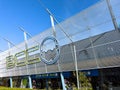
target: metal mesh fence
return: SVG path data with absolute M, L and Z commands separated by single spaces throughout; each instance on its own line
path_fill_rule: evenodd
M 103 0 L 98 3 L 75 15 L 61 23 L 60 23 L 55 26 L 56 32 L 56 37 L 59 42 L 60 48 L 60 55 L 59 59 L 55 64 L 51 65 L 47 65 L 43 62 L 41 61 L 40 54 L 40 50 L 39 46 L 45 37 L 53 35 L 52 34 L 52 28 L 51 28 L 40 34 L 28 40 L 25 46 L 25 42 L 24 42 L 0 54 L 0 69 L 1 67 L 0 75 L 1 77 L 14 76 L 25 75 L 38 74 L 55 72 L 68 71 L 74 71 L 75 69 L 75 58 L 74 53 L 76 53 L 77 59 L 77 65 L 79 70 L 94 68 L 98 68 L 119 66 L 119 52 L 120 54 L 119 50 L 120 36 L 119 31 L 115 30 L 114 27 L 110 13 L 110 12 L 107 5 L 106 0 Z M 119 11 L 119 7 L 120 1 L 118 0 L 110 0 L 117 23 L 118 25 L 119 23 L 119 18 L 120 16 Z M 9 55 L 13 55 L 14 60 L 15 64 L 13 68 L 7 68 L 6 59 Z M 52 46 L 51 42 L 49 42 L 44 45 L 44 48 L 51 48 Z M 74 52 L 73 47 L 74 44 L 76 48 L 76 52 Z M 68 36 L 66 36 L 64 32 L 61 30 L 64 30 Z M 19 61 L 20 65 L 16 64 L 17 61 Z M 30 52 L 26 54 L 26 52 Z M 50 54 L 47 55 L 50 56 Z

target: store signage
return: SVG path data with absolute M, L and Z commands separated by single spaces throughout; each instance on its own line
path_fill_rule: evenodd
M 58 78 L 59 76 L 59 74 L 57 73 L 47 73 L 49 74 L 45 74 L 35 75 L 35 78 Z
M 21 51 L 15 54 L 16 55 L 11 55 L 7 57 L 6 58 L 6 66 L 9 70 L 9 68 L 14 68 L 15 66 L 19 67 L 24 66 L 28 64 L 33 64 L 39 62 L 40 62 L 40 57 L 35 56 L 31 57 L 32 55 L 31 54 L 36 52 L 39 51 L 39 45 L 36 45 L 36 46 L 29 48 L 26 50 Z
M 60 49 L 59 44 L 56 38 L 51 36 L 47 37 L 42 41 L 40 48 L 40 56 L 42 61 L 47 64 L 52 64 L 56 63 L 59 57 L 60 53 Z M 55 45 L 54 50 L 53 49 L 51 53 L 54 53 L 55 51 L 55 56 L 51 57 L 53 58 L 47 59 L 46 59 L 44 54 L 46 53 L 43 51 L 44 43 L 48 40 L 52 40 L 53 41 Z
M 39 62 L 42 61 L 47 64 L 52 64 L 56 63 L 59 58 L 60 52 L 59 44 L 56 38 L 51 36 L 47 37 L 42 41 L 42 42 L 40 46 L 38 45 L 32 47 L 25 50 L 19 52 L 14 55 L 9 55 L 11 56 L 6 57 L 6 65 L 7 69 L 14 68 L 15 66 L 19 67 L 31 64 L 34 64 Z M 42 56 L 44 56 L 43 49 L 44 48 L 42 48 L 44 44 L 47 40 L 52 40 L 54 42 L 55 46 L 54 50 L 56 54 L 55 57 L 49 60 L 48 60 L 44 57 Z M 39 53 L 38 52 L 40 52 L 40 56 Z

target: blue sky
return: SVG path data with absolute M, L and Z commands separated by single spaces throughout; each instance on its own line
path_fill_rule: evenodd
M 32 36 L 34 36 L 47 29 L 51 27 L 50 20 L 48 13 L 44 10 L 42 6 L 40 5 L 39 0 L 0 0 L 0 36 L 2 36 L 8 39 L 14 43 L 14 44 L 18 44 L 24 40 L 23 38 L 23 34 L 19 29 L 18 27 L 23 27 L 27 32 L 31 33 Z M 47 8 L 54 14 L 58 21 L 63 21 L 68 18 L 87 8 L 92 5 L 96 3 L 101 0 L 42 0 L 42 1 Z M 4 50 L 7 49 L 7 44 L 4 40 L 0 39 L 0 50 Z

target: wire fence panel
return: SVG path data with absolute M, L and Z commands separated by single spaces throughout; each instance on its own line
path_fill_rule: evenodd
M 98 3 L 77 14 L 62 22 L 56 25 L 55 24 L 56 34 L 56 39 L 58 40 L 60 48 L 60 55 L 59 59 L 56 63 L 51 65 L 47 65 L 43 62 L 41 57 L 40 56 L 40 46 L 42 42 L 45 38 L 49 36 L 53 36 L 52 28 L 50 28 L 44 32 L 34 37 L 27 40 L 27 42 L 24 42 L 18 45 L 13 47 L 9 50 L 6 51 L 2 53 L 0 53 L 0 68 L 2 69 L 0 72 L 0 76 L 3 77 L 13 76 L 26 75 L 39 74 L 57 72 L 68 71 L 72 71 L 76 70 L 76 58 L 77 60 L 77 69 L 79 70 L 95 68 L 112 67 L 119 66 L 120 53 L 119 49 L 120 39 L 120 32 L 116 30 L 115 30 L 111 16 L 107 4 L 106 0 L 103 0 Z M 54 42 L 51 40 L 46 41 L 43 46 L 44 52 L 43 57 L 49 60 L 53 59 L 56 55 Z M 119 6 L 120 1 L 118 0 L 110 0 L 110 1 L 114 15 L 118 25 L 119 25 L 120 19 L 119 20 L 120 15 L 119 11 L 120 5 Z

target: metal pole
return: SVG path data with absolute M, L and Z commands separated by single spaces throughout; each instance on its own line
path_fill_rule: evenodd
M 24 29 L 20 27 L 20 30 L 23 31 L 24 35 L 25 46 L 26 52 L 28 47 L 27 42 L 27 34 L 24 30 Z M 28 88 L 32 89 L 32 80 L 30 76 L 28 76 L 29 78 L 29 85 L 30 87 Z M 29 74 L 28 71 L 28 65 L 26 65 L 27 70 L 27 74 Z M 27 62 L 27 58 L 28 60 L 27 56 L 28 57 L 26 53 L 26 64 Z
M 27 36 L 25 31 L 24 34 L 24 40 L 27 41 Z
M 56 32 L 54 23 L 54 19 L 52 15 L 50 13 L 51 24 L 52 26 L 53 36 L 56 37 Z M 57 62 L 58 64 L 58 69 L 60 72 L 60 68 L 59 61 Z
M 53 34 L 55 38 L 56 36 L 56 32 L 54 22 L 54 20 L 51 14 L 50 16 L 52 28 Z
M 62 84 L 63 90 L 66 90 L 65 84 L 64 77 L 62 73 L 63 72 L 60 73 Z
M 92 49 L 95 60 L 97 68 L 99 68 L 99 64 L 97 58 L 95 50 L 92 39 L 92 35 L 91 37 L 92 33 L 91 35 L 91 30 L 88 26 L 88 28 L 90 35 L 89 39 L 91 44 Z
M 9 42 L 7 42 L 8 46 L 8 51 L 9 49 L 8 54 L 10 57 L 10 47 L 11 47 Z M 9 75 L 10 77 L 10 72 L 8 73 Z M 10 81 L 10 83 L 11 83 L 11 82 Z
M 9 41 L 8 44 L 9 51 L 10 53 L 10 49 L 11 47 Z
M 10 77 L 10 87 L 13 88 L 12 77 Z M 10 55 L 10 49 L 11 47 L 9 41 L 8 43 L 9 53 L 9 57 Z
M 28 46 L 27 46 L 27 35 L 26 32 L 24 31 L 25 49 L 26 49 L 26 51 L 27 51 Z M 26 64 L 26 68 L 27 68 L 27 74 L 30 74 L 28 73 L 28 65 Z M 27 59 L 28 59 L 28 57 L 26 53 L 26 63 L 27 63 Z M 26 52 L 27 53 L 27 52 Z
M 110 0 L 106 0 L 109 11 L 112 19 L 113 25 L 114 23 L 115 30 L 118 30 L 118 27 L 115 16 L 113 12 L 112 7 L 110 3 Z
M 76 47 L 77 46 L 73 45 L 74 54 L 75 62 L 75 67 L 77 80 L 77 84 L 78 90 L 80 89 L 79 78 L 78 70 L 77 61 L 76 48 Z
M 24 34 L 25 46 L 26 52 L 28 47 L 27 42 L 27 34 L 24 30 Z M 28 76 L 29 78 L 29 88 L 32 89 L 32 80 L 30 76 Z M 27 71 L 27 75 L 28 73 L 28 65 L 26 65 Z M 28 57 L 26 53 L 26 63 L 27 61 L 27 57 Z
M 74 55 L 75 63 L 76 74 L 77 80 L 77 88 L 79 89 L 80 88 L 79 81 L 78 69 L 77 62 L 76 49 L 76 48 L 72 40 L 66 32 L 65 34 L 65 31 L 61 28 L 63 32 L 70 40 L 72 42 Z M 53 29 L 52 28 L 53 32 L 53 35 L 56 36 L 56 33 L 54 25 L 54 18 L 57 23 L 59 23 L 57 21 L 53 16 L 51 12 L 47 9 L 46 10 L 50 15 L 52 27 Z
M 55 30 L 54 19 L 53 16 L 50 13 L 51 25 L 52 25 L 53 36 L 56 37 L 56 30 Z M 63 87 L 63 90 L 66 90 L 65 86 L 64 77 L 63 75 L 62 72 L 60 72 L 61 80 L 62 81 L 62 87 Z M 58 66 L 59 69 L 61 68 Z M 59 64 L 58 64 L 59 65 Z
M 32 89 L 32 81 L 31 76 L 28 76 L 29 82 L 29 88 Z
M 13 88 L 12 79 L 12 77 L 10 77 L 10 87 Z
M 27 34 L 21 26 L 20 29 L 23 33 L 24 35 L 25 47 L 26 52 L 28 47 L 27 42 Z M 26 61 L 24 62 L 28 63 L 27 62 L 28 57 L 26 53 L 26 59 L 25 57 Z M 26 63 L 27 73 L 28 74 L 29 74 L 28 71 L 28 65 Z

